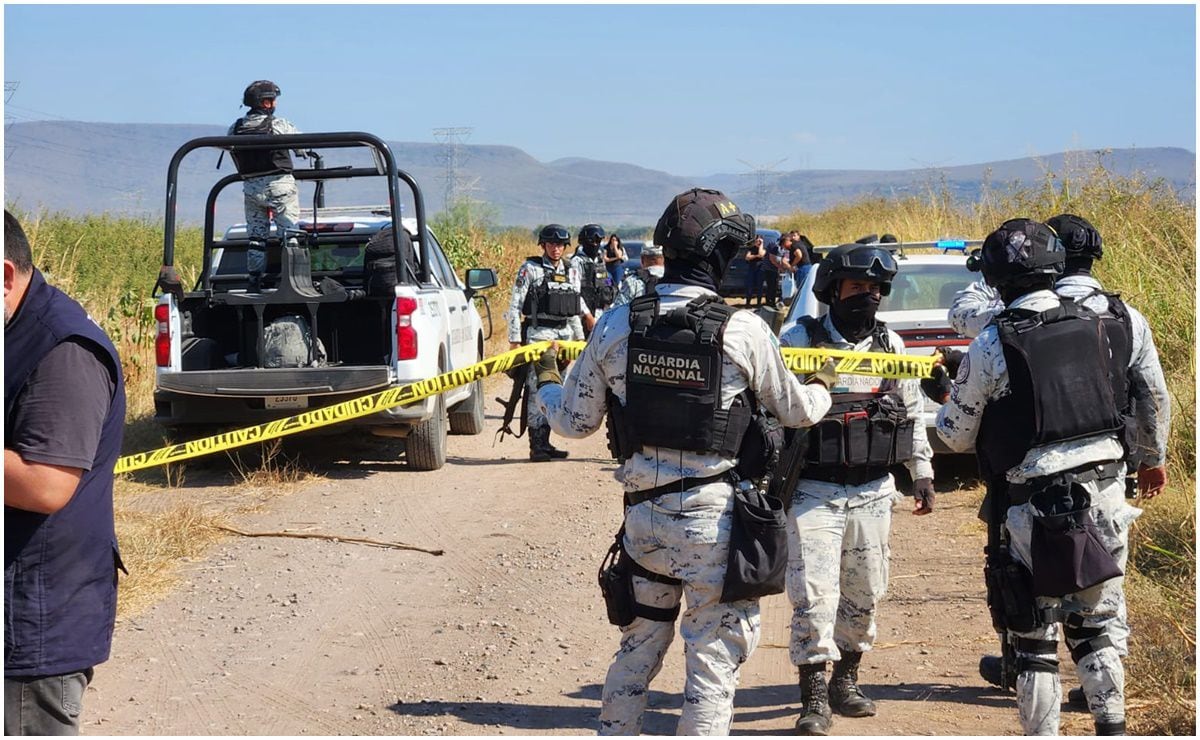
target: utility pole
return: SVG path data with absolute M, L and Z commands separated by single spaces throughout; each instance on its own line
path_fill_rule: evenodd
M 5 144 L 5 162 L 10 158 L 13 150 L 8 134 L 11 127 L 15 121 L 15 117 L 6 112 L 4 118 Z M 6 107 L 20 85 L 19 81 L 5 81 L 5 97 L 4 102 Z
M 444 196 L 444 209 L 448 211 L 462 196 L 464 184 L 461 180 L 460 170 L 464 163 L 464 156 L 463 145 L 473 131 L 473 127 L 465 126 L 458 127 L 443 127 L 433 129 L 433 133 L 437 141 L 442 144 L 442 151 L 439 157 L 445 169 Z
M 770 164 L 756 165 L 741 159 L 737 160 L 750 169 L 751 173 L 743 173 L 744 176 L 755 176 L 754 195 L 754 212 L 756 216 L 766 215 L 774 189 L 774 180 L 780 173 L 773 170 L 788 159 L 784 158 Z

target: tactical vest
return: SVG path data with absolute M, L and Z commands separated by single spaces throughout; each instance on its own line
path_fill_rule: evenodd
M 587 257 L 586 252 L 576 252 L 582 257 L 581 274 L 581 294 L 590 311 L 602 310 L 610 306 L 615 297 L 615 288 L 611 284 L 606 266 L 603 262 Z
M 875 392 L 833 394 L 831 408 L 821 421 L 810 429 L 806 466 L 820 468 L 839 468 L 884 467 L 912 459 L 912 439 L 915 422 L 909 416 L 895 380 L 883 379 Z M 829 346 L 834 343 L 822 320 L 805 315 L 798 320 L 808 333 L 811 347 Z M 872 332 L 871 351 L 895 353 L 886 324 L 878 319 Z
M 553 272 L 543 264 L 541 255 L 527 258 L 527 262 L 537 267 L 542 273 L 541 279 L 529 288 L 526 293 L 522 307 L 522 313 L 528 325 L 533 327 L 546 326 L 563 326 L 571 318 L 580 314 L 580 293 L 569 281 L 569 262 L 564 273 Z
M 290 152 L 286 149 L 260 149 L 230 150 L 231 156 L 239 173 L 244 177 L 256 177 L 291 173 L 294 169 Z M 250 123 L 246 117 L 238 119 L 234 127 L 234 135 L 274 135 L 273 116 L 268 114 L 257 123 Z
M 1128 310 L 1118 294 L 1096 289 L 1075 301 L 1081 305 L 1094 296 L 1103 296 L 1108 302 L 1107 312 L 1099 314 L 1111 351 L 1109 357 L 1109 376 L 1115 402 L 1122 419 L 1121 441 L 1127 457 L 1135 447 L 1136 423 L 1133 413 L 1129 376 L 1129 367 L 1132 355 L 1132 324 Z
M 647 273 L 643 273 L 638 276 L 643 283 L 644 287 L 643 294 L 654 292 L 656 286 L 659 282 L 661 278 L 655 275 Z
M 732 458 L 738 455 L 752 416 L 752 399 L 741 394 L 728 409 L 720 409 L 723 331 L 734 310 L 711 296 L 698 297 L 681 308 L 658 316 L 660 297 L 652 291 L 630 302 L 630 331 L 626 372 L 626 400 L 623 405 L 613 396 L 609 396 L 609 423 L 616 455 L 624 459 L 650 445 Z
M 56 346 L 74 337 L 100 349 L 115 383 L 115 392 L 102 428 L 94 463 L 84 471 L 72 499 L 58 512 L 47 515 L 6 506 L 4 514 L 5 538 L 5 677 L 58 675 L 78 671 L 103 663 L 109 657 L 117 596 L 117 570 L 121 565 L 114 528 L 111 474 L 122 444 L 126 396 L 116 348 L 78 303 L 47 283 L 36 269 L 22 306 L 5 331 L 5 444 L 13 444 L 15 404 L 27 381 L 44 357 Z
M 994 319 L 1002 346 L 1010 387 L 1009 395 L 988 403 L 984 410 L 976 446 L 982 473 L 987 477 L 1001 475 L 1021 462 L 1031 448 L 1122 430 L 1122 421 L 1111 375 L 1115 365 L 1105 323 L 1096 314 L 1072 299 L 1063 298 L 1061 305 L 1040 313 L 1019 309 L 1005 310 Z M 1127 374 L 1127 360 L 1120 376 Z

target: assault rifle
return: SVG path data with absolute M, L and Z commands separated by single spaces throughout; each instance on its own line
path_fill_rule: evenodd
M 502 442 L 505 434 L 520 438 L 526 432 L 527 424 L 527 417 L 526 413 L 528 401 L 527 384 L 527 376 L 531 369 L 529 364 L 523 364 L 506 372 L 514 381 L 507 401 L 500 398 L 494 399 L 504 407 L 504 412 L 501 426 L 497 433 L 497 439 Z M 514 432 L 511 427 L 519 405 L 520 408 L 519 432 Z
M 987 541 L 984 573 L 987 590 L 987 601 L 993 625 L 1001 640 L 1000 670 L 998 675 L 985 670 L 981 661 L 981 676 L 994 685 L 1007 690 L 1015 689 L 1017 673 L 1015 645 L 1009 638 L 1009 632 L 1027 632 L 1035 628 L 1039 621 L 1038 609 L 1031 585 L 1031 575 L 1026 568 L 1012 558 L 1003 525 L 1009 502 L 1009 485 L 1002 473 L 986 480 L 985 510 L 987 529 Z

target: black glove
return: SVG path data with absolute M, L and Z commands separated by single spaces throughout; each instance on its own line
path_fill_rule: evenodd
M 960 366 L 966 354 L 964 351 L 951 348 L 941 349 L 942 361 L 949 379 L 956 379 Z
M 952 385 L 952 381 L 945 366 L 939 364 L 934 366 L 932 370 L 932 377 L 921 379 L 920 384 L 922 390 L 928 398 L 936 403 L 941 404 L 947 402 Z
M 552 347 L 542 353 L 535 364 L 534 369 L 536 373 L 537 385 L 539 389 L 544 385 L 548 383 L 562 383 L 562 378 L 558 366 L 558 354 L 556 349 Z
M 810 384 L 821 384 L 827 391 L 836 384 L 838 378 L 837 367 L 837 361 L 833 358 L 829 358 L 821 369 L 809 376 L 805 383 Z
M 913 483 L 912 493 L 916 506 L 912 513 L 916 515 L 922 515 L 930 513 L 934 510 L 935 490 L 932 478 L 918 478 Z

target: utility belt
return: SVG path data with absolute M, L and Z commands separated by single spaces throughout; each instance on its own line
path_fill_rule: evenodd
M 838 466 L 811 466 L 803 469 L 800 475 L 800 479 L 815 480 L 849 486 L 856 486 L 880 479 L 889 474 L 889 469 L 885 466 L 852 467 Z
M 1114 480 L 1118 477 L 1121 467 L 1119 460 L 1101 463 L 1090 463 L 1062 472 L 1030 479 L 1022 483 L 1008 484 L 1008 506 L 1016 506 L 1028 503 L 1034 494 L 1054 484 L 1055 480 L 1062 479 L 1082 484 L 1094 481 Z
M 726 471 L 712 476 L 692 478 L 683 478 L 664 485 L 639 491 L 625 492 L 624 497 L 624 503 L 626 507 L 634 506 L 660 496 L 672 493 L 680 493 L 704 485 L 723 481 L 732 483 L 731 471 Z
M 852 398 L 837 401 L 832 412 L 811 429 L 806 461 L 809 468 L 848 467 L 882 468 L 911 459 L 913 454 L 912 439 L 915 421 L 908 417 L 903 401 L 895 394 L 843 394 Z M 803 477 L 811 477 L 807 470 Z
M 525 318 L 526 325 L 529 327 L 561 329 L 567 327 L 571 318 L 564 318 L 560 316 L 539 316 L 530 316 Z

